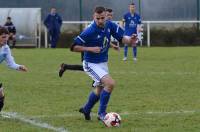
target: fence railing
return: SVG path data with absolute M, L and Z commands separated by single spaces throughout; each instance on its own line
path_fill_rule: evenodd
M 200 24 L 200 21 L 142 21 L 143 24 L 146 24 L 147 38 L 147 46 L 150 47 L 151 45 L 151 24 Z M 63 21 L 63 24 L 84 24 L 86 25 L 92 22 L 90 21 Z M 45 27 L 45 48 L 48 48 L 48 41 L 47 34 L 47 30 Z M 116 21 L 114 22 L 118 22 L 120 21 Z

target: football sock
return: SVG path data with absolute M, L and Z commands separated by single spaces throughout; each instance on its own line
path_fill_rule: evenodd
M 65 64 L 64 67 L 65 71 L 66 69 L 69 70 L 75 70 L 84 71 L 83 66 L 81 65 L 73 65 Z
M 137 47 L 133 47 L 133 57 L 136 58 L 137 56 Z
M 4 101 L 5 97 L 3 96 L 4 97 L 0 97 L 0 111 L 1 111 L 4 105 Z
M 93 107 L 98 101 L 100 96 L 98 96 L 92 91 L 89 96 L 88 99 L 88 101 L 83 108 L 85 109 L 83 110 L 87 113 L 91 113 L 90 112 Z
M 124 57 L 127 57 L 128 51 L 128 45 L 125 45 L 124 48 Z
M 110 96 L 111 93 L 108 92 L 103 89 L 100 95 L 100 104 L 98 113 L 101 117 L 102 114 L 106 114 L 106 110 L 108 102 L 109 102 Z

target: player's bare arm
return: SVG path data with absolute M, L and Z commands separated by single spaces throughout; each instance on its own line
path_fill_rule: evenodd
M 82 52 L 86 51 L 96 53 L 100 53 L 101 49 L 100 47 L 86 47 L 77 45 L 75 46 L 74 46 L 72 51 L 77 52 Z

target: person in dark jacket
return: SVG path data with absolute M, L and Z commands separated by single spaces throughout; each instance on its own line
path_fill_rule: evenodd
M 16 43 L 16 29 L 11 19 L 11 17 L 7 17 L 6 24 L 5 22 L 4 27 L 6 27 L 9 32 L 9 38 L 7 44 L 12 48 L 14 48 Z M 12 41 L 12 47 L 9 43 L 9 41 Z
M 49 15 L 48 13 L 48 15 L 44 21 L 44 25 L 47 27 L 49 34 L 51 46 L 51 48 L 56 48 L 56 45 L 59 39 L 60 31 L 60 29 L 62 25 L 62 19 L 60 15 L 56 12 L 56 8 L 51 8 L 51 11 Z

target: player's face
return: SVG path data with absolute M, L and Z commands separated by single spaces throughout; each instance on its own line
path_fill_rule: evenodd
M 7 19 L 7 22 L 11 22 L 11 20 L 9 19 Z
M 108 12 L 107 10 L 106 15 L 106 19 L 108 20 L 112 20 L 113 18 L 113 12 Z
M 51 9 L 51 14 L 55 14 L 56 13 L 56 9 L 54 8 Z
M 135 11 L 135 5 L 129 5 L 129 11 L 132 13 L 136 12 Z
M 8 34 L 3 34 L 1 35 L 0 36 L 0 46 L 3 46 L 5 43 L 6 45 L 6 43 L 8 39 Z
M 96 22 L 97 26 L 102 27 L 104 27 L 105 22 L 106 18 L 106 14 L 107 13 L 103 12 L 99 14 L 98 13 L 94 13 L 93 17 L 95 22 Z

